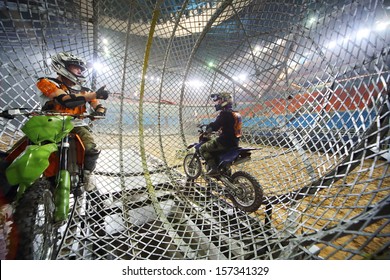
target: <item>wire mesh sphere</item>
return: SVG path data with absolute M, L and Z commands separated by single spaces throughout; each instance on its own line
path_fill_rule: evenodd
M 390 7 L 387 1 L 305 1 L 301 3 L 278 1 L 107 1 L 40 1 L 28 4 L 16 1 L 1 1 L 4 8 L 1 23 L 6 28 L 1 40 L 0 108 L 40 108 L 40 94 L 35 85 L 37 79 L 44 76 L 56 77 L 50 70 L 50 57 L 57 52 L 68 52 L 86 59 L 93 68 L 86 82 L 94 91 L 105 84 L 112 94 L 102 102 L 108 110 L 105 119 L 92 122 L 95 137 L 101 151 L 95 173 L 97 188 L 77 198 L 71 196 L 71 212 L 67 226 L 59 229 L 61 241 L 54 252 L 57 259 L 235 259 L 380 259 L 389 257 L 390 225 L 389 79 Z M 217 92 L 231 92 L 234 109 L 241 113 L 243 125 L 240 146 L 258 148 L 252 153 L 251 160 L 232 167 L 232 172 L 243 170 L 251 174 L 263 188 L 263 203 L 256 212 L 247 213 L 236 208 L 226 193 L 224 184 L 201 174 L 196 180 L 187 178 L 182 167 L 187 145 L 198 141 L 197 124 L 213 122 L 217 115 L 210 95 Z M 22 135 L 20 130 L 25 118 L 1 120 L 0 145 L 2 151 L 7 152 Z

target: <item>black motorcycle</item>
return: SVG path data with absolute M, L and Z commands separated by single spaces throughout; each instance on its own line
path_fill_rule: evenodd
M 246 212 L 253 212 L 259 209 L 262 203 L 263 195 L 263 190 L 259 182 L 252 175 L 245 171 L 239 171 L 232 173 L 231 167 L 251 160 L 251 152 L 259 149 L 255 148 L 249 148 L 235 147 L 215 156 L 217 160 L 218 164 L 219 175 L 211 177 L 212 176 L 206 176 L 203 170 L 207 170 L 209 169 L 205 161 L 200 154 L 199 150 L 202 145 L 211 139 L 211 135 L 205 132 L 206 125 L 199 125 L 199 142 L 190 144 L 187 148 L 188 151 L 194 148 L 195 151 L 186 155 L 183 162 L 184 169 L 187 179 L 194 180 L 203 174 L 209 180 L 216 180 L 222 182 L 226 189 L 227 190 L 226 195 L 233 203 L 236 207 Z M 205 169 L 201 167 L 205 165 Z

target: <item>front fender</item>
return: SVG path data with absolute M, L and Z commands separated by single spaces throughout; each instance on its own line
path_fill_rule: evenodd
M 56 143 L 50 143 L 42 146 L 34 145 L 27 146 L 26 150 L 15 159 L 6 170 L 6 175 L 8 182 L 12 185 L 19 185 L 28 186 L 35 182 L 41 175 L 46 169 L 49 165 L 49 158 L 50 154 L 58 150 Z

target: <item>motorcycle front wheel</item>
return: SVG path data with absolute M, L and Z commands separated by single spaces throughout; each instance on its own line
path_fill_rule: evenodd
M 253 212 L 258 210 L 262 203 L 263 197 L 263 190 L 259 182 L 250 174 L 244 171 L 238 171 L 232 175 L 231 180 L 232 184 L 234 184 L 235 189 L 231 191 L 231 199 L 236 207 L 246 212 Z
M 29 187 L 23 195 L 16 206 L 14 218 L 18 239 L 18 244 L 17 248 L 16 259 L 35 260 L 44 260 L 51 259 L 55 237 L 53 228 L 54 220 L 54 200 L 52 192 L 50 190 L 50 182 L 46 180 L 39 180 Z
M 202 169 L 201 164 L 200 158 L 195 153 L 191 153 L 186 155 L 183 161 L 184 172 L 189 179 L 197 179 L 201 174 Z

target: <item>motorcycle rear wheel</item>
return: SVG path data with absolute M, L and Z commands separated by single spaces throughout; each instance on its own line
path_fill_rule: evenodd
M 16 255 L 16 259 L 38 260 L 45 260 L 50 259 L 53 252 L 53 249 L 55 236 L 53 228 L 54 220 L 54 200 L 52 192 L 50 190 L 50 182 L 46 180 L 39 180 L 29 187 L 23 195 L 16 207 L 14 218 L 19 242 Z
M 201 174 L 202 168 L 200 159 L 195 153 L 191 153 L 186 155 L 183 161 L 184 171 L 186 175 L 188 178 L 193 180 L 198 178 Z
M 262 203 L 263 197 L 263 190 L 259 182 L 250 174 L 244 171 L 237 171 L 232 175 L 231 180 L 235 187 L 234 194 L 231 194 L 231 199 L 236 207 L 246 212 L 253 212 L 258 210 Z

